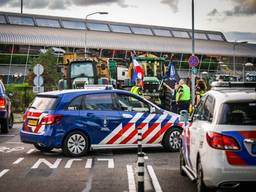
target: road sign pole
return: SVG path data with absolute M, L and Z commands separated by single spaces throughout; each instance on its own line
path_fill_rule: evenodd
M 194 0 L 192 0 L 192 56 L 196 55 L 195 54 L 195 46 L 194 31 Z M 192 86 L 191 84 L 192 100 L 192 104 L 194 107 L 195 103 L 195 75 L 192 71 L 191 69 L 192 74 L 191 72 L 191 82 Z M 192 70 L 194 67 L 195 66 L 192 66 Z

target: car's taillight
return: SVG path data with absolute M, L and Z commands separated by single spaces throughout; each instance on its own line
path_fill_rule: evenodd
M 4 97 L 0 97 L 0 109 L 5 109 L 6 103 L 6 101 Z
M 60 122 L 63 116 L 64 115 L 58 114 L 49 114 L 45 116 L 44 116 L 39 123 L 39 124 L 44 125 L 49 125 L 54 124 Z
M 28 115 L 28 111 L 26 111 L 23 116 L 23 122 L 25 122 Z
M 239 150 L 240 148 L 239 144 L 238 143 L 235 138 L 226 135 L 220 134 L 222 133 L 211 132 L 207 132 L 206 135 L 207 141 L 208 143 L 212 148 L 226 150 Z

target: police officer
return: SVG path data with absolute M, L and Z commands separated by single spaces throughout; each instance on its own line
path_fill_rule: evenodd
M 196 86 L 196 103 L 197 105 L 200 101 L 201 97 L 203 97 L 205 95 L 207 88 L 205 83 L 203 79 L 199 79 Z
M 140 96 L 144 95 L 142 93 L 143 90 L 142 89 L 142 80 L 139 78 L 137 78 L 136 81 L 136 85 L 133 86 L 130 91 L 135 94 L 142 95 Z
M 178 112 L 178 114 L 181 110 L 185 110 L 189 111 L 190 99 L 190 89 L 185 83 L 183 79 L 180 79 L 178 86 L 176 90 L 176 101 Z

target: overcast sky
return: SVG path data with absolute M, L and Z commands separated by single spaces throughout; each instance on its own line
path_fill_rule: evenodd
M 24 4 L 24 13 L 29 13 L 45 15 L 50 15 L 83 18 L 88 14 L 97 11 L 106 11 L 110 13 L 107 15 L 94 15 L 88 18 L 93 19 L 144 24 L 174 27 L 185 28 L 191 28 L 191 0 L 23 0 Z M 226 33 L 231 40 L 244 40 L 253 39 L 256 43 L 256 0 L 195 0 L 195 29 L 212 30 L 224 32 L 244 32 L 242 33 Z M 0 11 L 20 12 L 20 0 L 0 0 Z

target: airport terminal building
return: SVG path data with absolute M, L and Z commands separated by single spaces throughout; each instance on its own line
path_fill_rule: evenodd
M 186 76 L 190 70 L 188 63 L 188 59 L 191 54 L 191 30 L 187 29 L 156 26 L 104 21 L 89 20 L 61 17 L 3 12 L 0 12 L 0 76 L 7 83 L 11 83 L 14 76 L 23 77 L 27 75 L 32 59 L 38 56 L 42 50 L 50 48 L 56 52 L 57 56 L 56 64 L 62 62 L 63 52 L 84 52 L 85 46 L 89 52 L 96 56 L 110 58 L 117 61 L 129 58 L 131 50 L 135 50 L 138 55 L 148 53 L 161 57 L 166 56 L 174 62 L 176 68 L 180 74 Z M 214 31 L 195 30 L 195 50 L 200 62 L 198 69 L 199 73 L 205 71 L 209 73 L 216 73 L 220 71 L 224 65 L 229 67 L 229 69 L 235 69 L 238 75 L 243 71 L 246 62 L 253 63 L 254 65 L 252 70 L 256 71 L 256 45 L 245 42 L 228 42 L 223 33 Z

